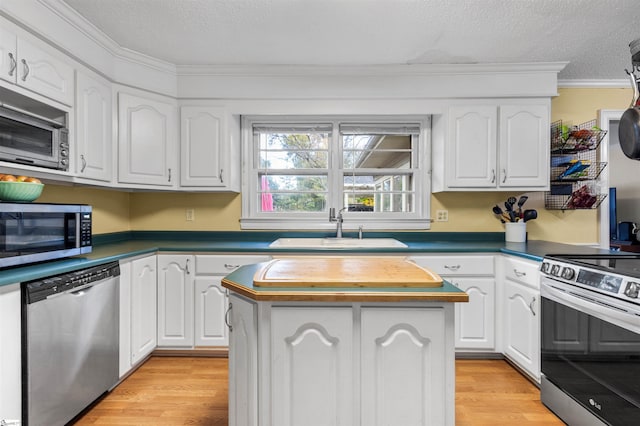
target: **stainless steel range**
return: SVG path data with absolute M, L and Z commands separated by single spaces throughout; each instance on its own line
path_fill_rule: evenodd
M 546 256 L 541 267 L 542 324 L 541 349 L 541 366 L 542 372 L 541 401 L 569 425 L 625 425 L 638 424 L 640 411 L 640 255 L 599 255 Z

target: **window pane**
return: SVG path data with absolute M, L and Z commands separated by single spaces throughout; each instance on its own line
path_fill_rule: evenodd
M 258 184 L 260 190 L 273 192 L 284 191 L 307 191 L 316 192 L 320 191 L 325 192 L 328 190 L 328 179 L 326 175 L 262 175 L 259 179 Z
M 328 176 L 275 175 L 261 175 L 258 180 L 259 211 L 264 212 L 312 212 L 325 210 L 328 188 Z
M 299 132 L 269 132 L 265 129 L 257 134 L 259 149 L 259 168 L 266 169 L 301 169 L 328 168 L 328 153 L 331 131 L 315 132 L 307 130 Z
M 342 135 L 343 159 L 343 169 L 382 168 L 407 169 L 412 167 L 411 161 L 412 137 L 407 135 Z
M 413 212 L 414 204 L 414 199 L 412 179 L 412 175 L 354 175 L 344 176 L 343 183 L 343 189 L 346 201 L 350 211 L 393 212 Z
M 308 169 L 319 168 L 326 169 L 328 166 L 328 151 L 260 151 L 260 163 L 259 168 L 264 169 Z
M 259 211 L 264 212 L 296 213 L 315 212 L 322 212 L 326 211 L 326 193 L 266 193 L 262 192 L 259 196 L 258 204 L 260 207 Z

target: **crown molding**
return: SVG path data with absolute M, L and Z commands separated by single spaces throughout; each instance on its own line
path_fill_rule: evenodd
M 584 79 L 568 80 L 562 79 L 564 80 L 558 80 L 558 88 L 629 88 L 630 84 L 628 79 Z
M 176 65 L 121 46 L 75 10 L 62 0 L 37 0 L 40 4 L 48 9 L 75 29 L 112 55 L 116 58 L 128 62 L 135 63 L 169 74 L 176 75 Z
M 415 76 L 430 75 L 467 75 L 490 74 L 559 73 L 569 62 L 545 62 L 543 63 L 502 63 L 480 64 L 410 64 L 339 66 L 314 65 L 176 65 L 178 75 L 201 76 L 356 76 L 388 76 L 411 75 Z

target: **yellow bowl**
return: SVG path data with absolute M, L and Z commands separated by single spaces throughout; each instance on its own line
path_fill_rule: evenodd
M 36 200 L 41 194 L 44 186 L 45 185 L 31 182 L 22 182 L 0 181 L 0 200 L 4 201 L 23 202 L 30 202 Z

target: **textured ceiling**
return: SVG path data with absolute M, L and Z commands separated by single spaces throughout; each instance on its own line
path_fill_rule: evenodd
M 560 73 L 559 79 L 627 79 L 624 68 L 630 68 L 629 42 L 640 37 L 640 1 L 634 0 L 162 0 L 64 0 L 72 7 L 121 46 L 179 65 L 376 65 L 417 63 L 436 64 L 570 61 L 569 65 Z

